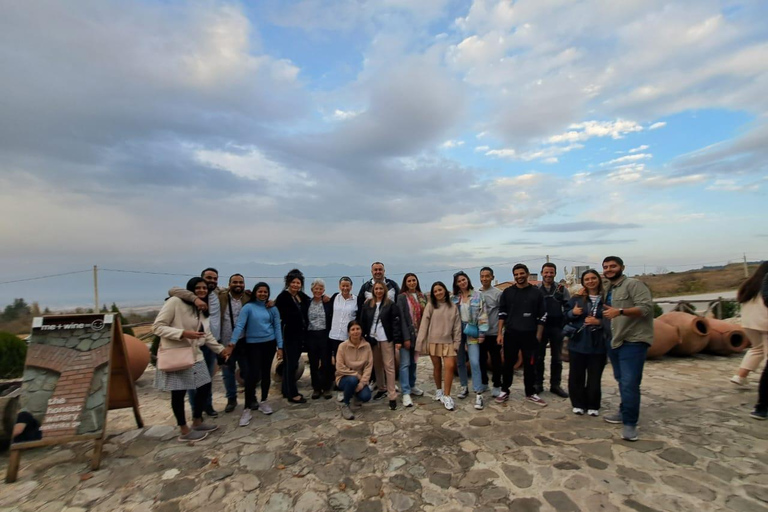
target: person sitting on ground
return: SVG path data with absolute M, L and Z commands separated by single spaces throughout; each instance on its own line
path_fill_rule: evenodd
M 368 402 L 371 398 L 371 392 L 368 386 L 370 380 L 373 364 L 373 355 L 370 345 L 362 336 L 362 327 L 355 319 L 347 324 L 348 339 L 339 345 L 336 355 L 336 383 L 343 393 L 342 417 L 352 421 L 355 417 L 350 407 L 350 402 L 354 396 L 359 402 Z

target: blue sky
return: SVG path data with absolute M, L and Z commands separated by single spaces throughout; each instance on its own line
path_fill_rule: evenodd
M 157 2 L 129 3 L 89 0 L 66 5 L 53 1 L 3 3 L 0 19 L 0 215 L 10 222 L 0 223 L 0 281 L 99 266 L 187 273 L 210 264 L 248 273 L 248 265 L 294 263 L 303 266 L 345 265 L 362 268 L 379 259 L 398 271 L 471 267 L 520 259 L 538 263 L 545 254 L 567 261 L 599 262 L 607 253 L 623 255 L 632 271 L 692 268 L 702 263 L 768 259 L 768 230 L 765 226 L 768 161 L 768 4 L 760 1 L 662 1 L 346 0 Z M 53 281 L 39 289 L 0 284 L 0 302 L 21 295 L 80 296 Z M 111 300 L 137 299 L 134 283 L 117 281 L 108 292 Z M 148 299 L 161 292 L 147 288 Z

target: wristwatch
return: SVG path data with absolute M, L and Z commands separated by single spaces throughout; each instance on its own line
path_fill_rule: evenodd
M 619 310 L 619 315 L 622 316 L 624 315 L 624 310 L 625 309 L 621 308 Z

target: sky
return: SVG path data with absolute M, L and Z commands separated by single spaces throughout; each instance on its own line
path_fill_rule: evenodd
M 92 287 L 90 273 L 14 283 L 10 281 L 99 268 L 180 274 L 176 277 L 103 271 L 101 296 L 107 301 L 157 301 L 166 288 L 209 265 L 255 277 L 277 277 L 293 266 L 307 269 L 307 276 L 336 276 L 347 270 L 365 275 L 372 261 L 382 260 L 397 281 L 407 270 L 447 279 L 454 269 L 496 265 L 499 280 L 508 280 L 516 260 L 538 267 L 547 255 L 560 266 L 598 265 L 607 254 L 622 255 L 631 273 L 683 270 L 709 264 L 768 258 L 765 194 L 768 184 L 768 4 L 763 1 L 586 0 L 582 1 L 498 0 L 263 0 L 258 2 L 104 1 L 41 1 L 0 3 L 0 296 L 0 305 L 18 296 L 53 304 L 88 303 Z

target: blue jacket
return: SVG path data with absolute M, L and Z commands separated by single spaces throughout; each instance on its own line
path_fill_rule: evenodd
M 280 316 L 277 307 L 267 308 L 264 302 L 257 300 L 253 300 L 243 306 L 237 320 L 231 339 L 232 343 L 236 343 L 245 330 L 245 335 L 246 343 L 261 343 L 276 340 L 278 348 L 283 349 L 283 341 Z
M 604 303 L 602 298 L 598 299 L 597 304 L 593 304 L 588 296 L 579 295 L 570 299 L 566 307 L 566 313 L 567 325 L 563 332 L 569 336 L 568 349 L 574 352 L 585 354 L 604 354 L 608 350 L 606 341 L 610 339 L 610 322 L 603 317 L 603 307 Z M 584 325 L 584 321 L 588 315 L 593 316 L 601 321 L 599 326 Z M 578 304 L 584 310 L 580 316 L 573 315 L 573 307 Z

